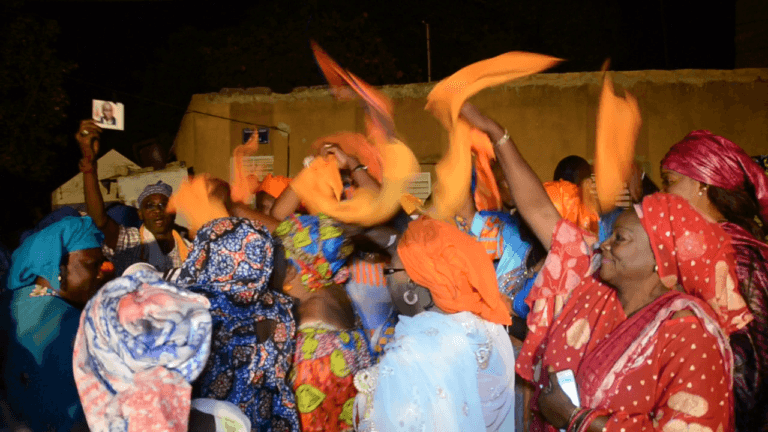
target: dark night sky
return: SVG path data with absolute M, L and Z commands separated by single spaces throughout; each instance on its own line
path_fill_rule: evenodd
M 734 1 L 727 1 L 704 8 L 701 4 L 670 0 L 652 0 L 648 2 L 547 0 L 528 1 L 466 0 L 462 2 L 397 0 L 373 2 L 360 1 L 316 0 L 242 3 L 229 1 L 57 1 L 27 1 L 24 11 L 58 21 L 61 28 L 58 50 L 62 58 L 78 63 L 66 85 L 72 105 L 68 113 L 75 119 L 87 114 L 91 97 L 122 100 L 129 114 L 147 102 L 108 89 L 116 90 L 183 107 L 194 93 L 217 91 L 223 87 L 269 87 L 278 92 L 288 92 L 296 86 L 323 84 L 313 63 L 307 40 L 314 37 L 335 57 L 348 48 L 342 42 L 351 36 L 340 29 L 317 29 L 320 14 L 337 11 L 343 20 L 352 20 L 364 14 L 387 53 L 395 58 L 400 77 L 366 76 L 365 65 L 341 63 L 376 85 L 427 81 L 424 20 L 431 23 L 432 80 L 440 79 L 466 64 L 511 50 L 527 50 L 559 56 L 568 60 L 554 72 L 598 70 L 605 58 L 612 57 L 612 68 L 620 70 L 701 68 L 720 69 L 734 68 Z M 227 32 L 226 28 L 247 28 L 254 33 L 266 27 L 276 41 L 288 38 L 274 32 L 289 31 L 292 39 L 276 50 L 290 50 L 297 60 L 288 66 L 292 71 L 269 76 L 247 75 L 234 80 L 210 80 L 204 83 L 179 80 L 167 83 L 179 92 L 173 97 L 161 90 L 152 91 L 145 72 L 153 66 L 163 68 L 165 74 L 183 76 L 197 73 L 182 63 L 167 64 L 158 56 L 158 48 L 182 53 L 194 44 L 169 44 L 169 36 L 189 25 L 204 34 L 211 31 Z M 261 68 L 285 68 L 268 60 L 256 65 Z M 134 142 L 141 137 L 126 135 Z M 169 125 L 169 134 L 176 125 Z
M 513 50 L 525 50 L 558 56 L 568 60 L 552 72 L 595 71 L 609 56 L 614 70 L 707 68 L 728 70 L 734 67 L 735 0 L 709 3 L 705 8 L 700 2 L 665 0 L 634 2 L 603 0 L 465 0 L 461 2 L 426 0 L 343 1 L 339 0 L 292 0 L 252 2 L 172 0 L 162 1 L 125 1 L 11 0 L 16 6 L 0 6 L 1 12 L 57 21 L 60 31 L 56 47 L 60 58 L 78 64 L 63 82 L 70 101 L 67 118 L 56 133 L 72 136 L 80 119 L 89 117 L 91 98 L 115 100 L 126 104 L 126 132 L 105 131 L 103 149 L 116 148 L 131 158 L 133 143 L 158 136 L 169 147 L 191 95 L 231 87 L 268 87 L 283 94 L 298 86 L 324 84 L 309 49 L 309 39 L 315 39 L 340 63 L 373 84 L 399 84 L 427 81 L 425 29 L 423 21 L 430 22 L 433 80 L 439 80 L 467 64 Z M 43 188 L 46 194 L 76 173 L 79 151 L 71 138 L 69 147 Z

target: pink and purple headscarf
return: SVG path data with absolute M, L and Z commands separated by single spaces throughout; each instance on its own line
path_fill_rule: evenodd
M 133 275 L 117 279 L 104 286 L 87 304 L 82 314 L 75 342 L 73 361 L 74 376 L 89 428 L 93 432 L 171 431 L 186 432 L 190 410 L 192 383 L 205 367 L 211 344 L 212 320 L 209 311 L 210 303 L 204 296 L 180 289 L 161 280 L 159 274 L 141 271 Z
M 739 146 L 723 137 L 715 135 L 706 130 L 697 130 L 692 132 L 672 147 L 663 159 L 661 163 L 662 168 L 674 171 L 703 183 L 729 190 L 743 189 L 745 184 L 749 183 L 753 185 L 760 209 L 760 213 L 762 220 L 768 222 L 768 177 L 762 167 L 756 162 Z

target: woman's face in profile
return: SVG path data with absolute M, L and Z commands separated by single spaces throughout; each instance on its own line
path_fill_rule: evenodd
M 612 286 L 616 287 L 627 281 L 640 282 L 654 274 L 655 259 L 648 235 L 634 209 L 630 208 L 622 213 L 615 222 L 613 235 L 601 244 L 602 259 L 600 274 L 601 279 Z
M 62 296 L 73 303 L 83 306 L 93 297 L 103 283 L 99 278 L 99 270 L 105 258 L 100 248 L 92 248 L 72 252 L 68 254 L 65 267 L 62 276 Z

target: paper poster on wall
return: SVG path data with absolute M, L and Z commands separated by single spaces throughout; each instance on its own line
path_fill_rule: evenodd
M 122 103 L 98 100 L 94 99 L 92 102 L 92 117 L 102 129 L 124 130 L 124 106 Z

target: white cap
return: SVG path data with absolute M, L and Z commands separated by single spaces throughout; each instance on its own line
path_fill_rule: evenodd
M 251 423 L 249 420 L 238 407 L 230 402 L 204 398 L 191 400 L 191 408 L 214 417 L 216 427 L 215 432 L 249 432 L 251 429 Z

